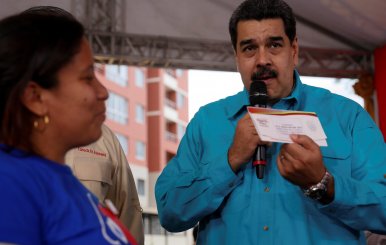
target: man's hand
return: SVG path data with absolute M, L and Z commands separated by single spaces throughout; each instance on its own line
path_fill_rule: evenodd
M 233 171 L 237 172 L 241 166 L 249 161 L 254 153 L 257 145 L 261 145 L 266 144 L 266 142 L 262 142 L 259 137 L 254 126 L 249 114 L 247 112 L 246 115 L 241 118 L 238 122 L 235 133 L 232 145 L 231 146 L 228 151 L 228 161 Z
M 277 159 L 277 163 L 278 169 L 281 175 L 286 179 L 294 184 L 299 186 L 304 189 L 318 183 L 322 179 L 326 169 L 323 163 L 321 152 L 319 147 L 312 139 L 307 136 L 303 135 L 290 135 L 293 143 L 287 144 L 283 144 Z

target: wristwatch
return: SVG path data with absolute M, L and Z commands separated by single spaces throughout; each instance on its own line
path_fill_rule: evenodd
M 308 197 L 315 200 L 320 200 L 325 196 L 327 192 L 327 188 L 328 184 L 332 177 L 330 173 L 326 170 L 326 171 L 321 181 L 318 183 L 314 185 L 313 185 L 307 189 L 303 189 L 303 193 Z

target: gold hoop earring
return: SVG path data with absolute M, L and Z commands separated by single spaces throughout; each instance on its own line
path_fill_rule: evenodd
M 48 115 L 44 115 L 42 118 L 39 118 L 33 121 L 33 127 L 39 131 L 44 131 L 47 124 L 48 125 L 50 123 L 50 119 Z M 39 124 L 39 120 L 41 120 L 44 122 L 41 124 Z
M 45 124 L 49 124 L 50 120 L 50 119 L 46 114 L 43 119 L 43 120 Z

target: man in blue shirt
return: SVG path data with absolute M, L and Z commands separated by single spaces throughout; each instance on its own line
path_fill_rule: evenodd
M 177 154 L 168 164 L 158 179 L 155 188 L 157 204 L 161 223 L 167 230 L 176 232 L 189 229 L 199 222 L 199 228 L 197 244 L 325 244 L 365 244 L 364 230 L 386 233 L 386 147 L 381 133 L 364 109 L 354 102 L 323 89 L 304 85 L 295 69 L 298 62 L 298 41 L 296 35 L 296 24 L 291 8 L 282 0 L 245 0 L 235 11 L 230 19 L 229 28 L 237 65 L 245 88 L 242 92 L 202 107 L 190 122 Z M 320 147 L 305 135 L 292 135 L 290 144 L 275 143 L 269 144 L 261 141 L 246 110 L 252 76 L 264 81 L 267 87 L 270 107 L 279 109 L 316 112 L 327 136 L 328 147 Z M 257 179 L 251 160 L 257 145 L 267 144 L 267 163 L 263 179 Z

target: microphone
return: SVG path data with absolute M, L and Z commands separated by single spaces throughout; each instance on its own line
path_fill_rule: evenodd
M 267 103 L 268 97 L 266 85 L 264 82 L 253 77 L 252 82 L 250 86 L 249 97 L 249 101 L 251 106 L 263 107 L 267 107 Z M 254 154 L 252 162 L 253 166 L 256 167 L 256 174 L 257 178 L 262 179 L 263 179 L 264 175 L 264 170 L 266 163 L 266 146 L 264 145 L 258 145 Z

